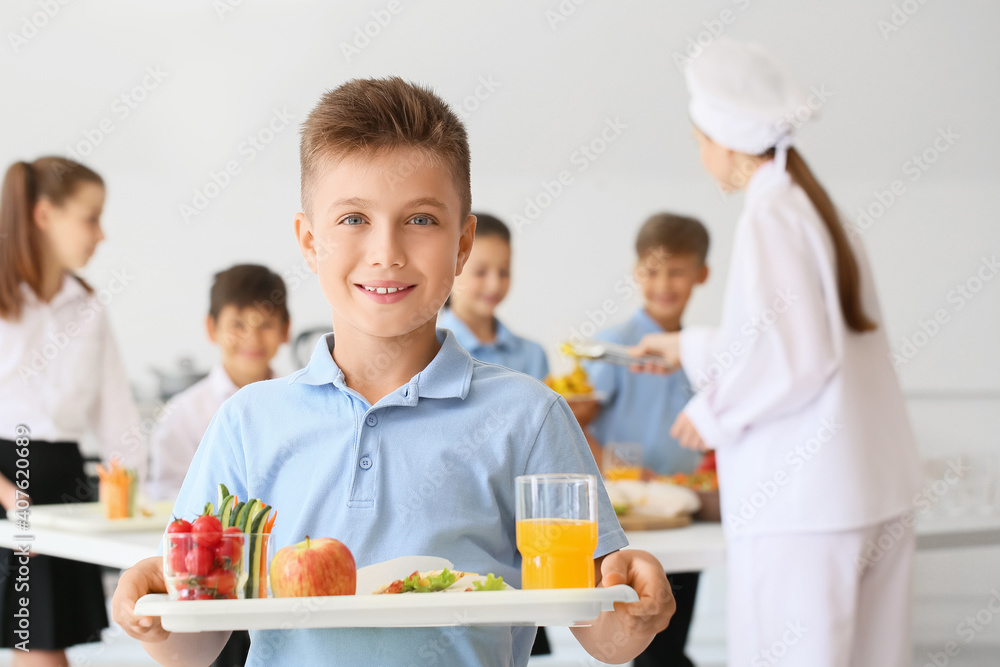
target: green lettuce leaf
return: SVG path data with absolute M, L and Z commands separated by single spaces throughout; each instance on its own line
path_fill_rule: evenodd
M 473 582 L 473 591 L 501 591 L 506 589 L 502 576 L 500 577 L 495 577 L 492 573 L 488 573 L 485 583 L 478 581 Z

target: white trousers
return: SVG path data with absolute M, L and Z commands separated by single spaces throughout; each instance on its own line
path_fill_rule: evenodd
M 910 632 L 910 605 L 915 542 L 913 530 L 898 519 L 852 531 L 751 536 L 730 536 L 728 546 L 728 667 L 910 667 L 912 659 Z

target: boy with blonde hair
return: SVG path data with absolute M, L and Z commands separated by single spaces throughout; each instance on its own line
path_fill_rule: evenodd
M 393 78 L 351 81 L 324 95 L 304 124 L 301 148 L 303 209 L 294 220 L 299 246 L 330 304 L 334 331 L 318 343 L 308 367 L 286 378 L 255 383 L 240 390 L 217 414 L 196 456 L 174 510 L 180 516 L 194 515 L 222 481 L 238 497 L 264 497 L 281 515 L 271 535 L 280 548 L 308 535 L 336 537 L 351 549 L 359 567 L 412 553 L 443 556 L 463 570 L 496 573 L 516 585 L 521 581 L 514 523 L 514 478 L 519 474 L 555 472 L 598 473 L 584 438 L 565 401 L 529 376 L 473 360 L 448 331 L 435 329 L 436 316 L 469 255 L 476 225 L 471 212 L 470 161 L 466 130 L 448 106 L 428 89 Z M 486 626 L 454 628 L 371 628 L 254 631 L 248 665 L 407 664 L 416 656 L 444 664 L 526 664 L 535 628 Z M 573 629 L 581 644 L 594 656 L 623 663 L 638 654 L 668 622 L 674 605 L 660 564 L 647 553 L 628 549 L 605 492 L 600 486 L 595 578 L 604 585 L 627 583 L 636 589 L 641 599 L 601 615 L 590 627 Z M 216 655 L 230 633 L 213 632 L 176 636 L 164 630 L 157 619 L 135 617 L 134 602 L 145 593 L 165 591 L 159 557 L 142 561 L 122 575 L 114 600 L 114 617 L 162 665 L 206 664 Z

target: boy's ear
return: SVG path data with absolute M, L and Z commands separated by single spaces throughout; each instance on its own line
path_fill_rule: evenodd
M 212 343 L 218 343 L 217 324 L 215 318 L 211 315 L 207 315 L 205 321 L 206 329 L 209 339 Z
M 457 259 L 455 276 L 457 276 L 461 274 L 465 264 L 470 256 L 473 245 L 477 220 L 475 215 L 470 214 L 466 219 L 464 223 L 464 227 L 459 240 L 459 250 Z
M 285 321 L 283 325 L 282 334 L 282 341 L 281 339 L 282 344 L 288 343 L 290 339 L 290 321 Z
M 710 270 L 707 264 L 702 264 L 699 270 L 697 278 L 697 284 L 702 284 L 706 282 L 710 274 Z
M 302 211 L 295 214 L 294 227 L 295 234 L 300 251 L 311 271 L 314 273 L 318 273 L 316 240 L 311 229 L 311 224 L 306 216 Z

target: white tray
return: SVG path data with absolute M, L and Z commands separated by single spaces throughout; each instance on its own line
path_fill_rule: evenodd
M 135 614 L 145 616 L 159 616 L 164 629 L 174 632 L 203 632 L 207 631 L 318 628 L 465 626 L 480 625 L 536 625 L 571 626 L 588 623 L 605 611 L 612 610 L 615 602 L 638 602 L 638 594 L 626 584 L 607 588 L 491 591 L 487 592 L 402 594 L 396 595 L 366 595 L 236 600 L 173 601 L 165 594 L 146 595 L 136 602 Z
M 7 514 L 9 521 L 18 522 L 26 516 L 29 526 L 83 532 L 143 532 L 156 531 L 163 532 L 170 521 L 173 503 L 165 502 L 154 503 L 152 516 L 140 516 L 122 519 L 107 519 L 104 514 L 104 507 L 99 503 L 73 503 L 46 505 L 33 505 L 23 511 L 10 510 Z

